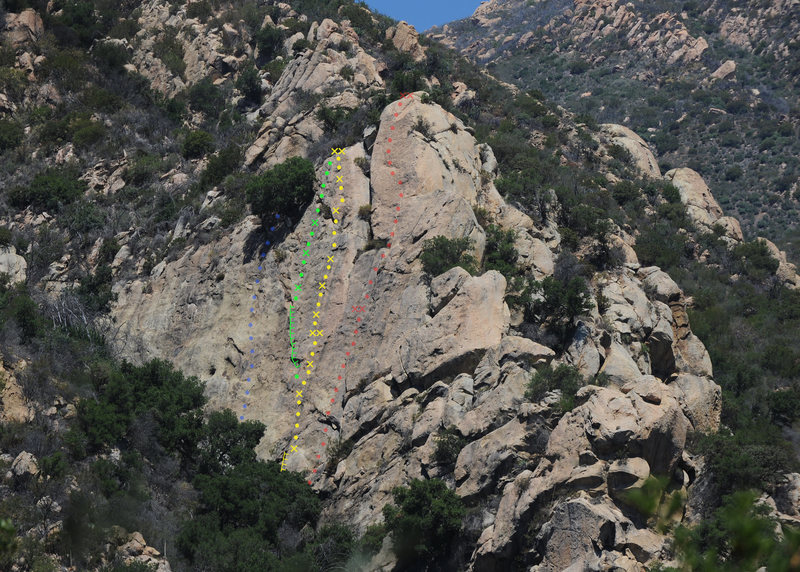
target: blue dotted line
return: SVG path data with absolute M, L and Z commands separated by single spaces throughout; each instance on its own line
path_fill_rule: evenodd
M 243 412 L 247 410 L 248 406 L 248 398 L 250 394 L 250 385 L 252 382 L 252 377 L 246 377 L 247 389 L 245 389 L 245 403 L 243 403 L 242 408 Z M 255 348 L 251 347 L 249 351 L 251 358 L 254 357 L 255 352 Z M 251 307 L 250 312 L 251 316 L 255 315 L 255 307 Z M 262 259 L 266 257 L 267 252 L 265 250 L 260 254 Z M 276 228 L 274 225 L 269 228 L 269 232 L 275 232 Z M 254 363 L 250 363 L 246 369 L 254 369 Z M 265 241 L 265 246 L 269 247 L 271 243 L 270 239 Z M 252 295 L 252 300 L 256 301 L 258 298 L 257 294 Z M 252 321 L 247 324 L 249 328 L 255 327 Z M 250 334 L 249 339 L 250 343 L 254 341 L 254 336 Z M 275 219 L 280 220 L 281 216 L 280 214 L 275 214 Z M 255 284 L 260 284 L 261 278 L 255 279 Z M 242 421 L 246 418 L 243 414 L 238 417 Z M 258 270 L 263 272 L 263 266 L 259 265 Z

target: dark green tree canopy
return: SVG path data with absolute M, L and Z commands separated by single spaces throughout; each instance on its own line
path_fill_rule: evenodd
M 247 200 L 252 204 L 253 212 L 264 219 L 271 215 L 278 214 L 290 216 L 295 216 L 301 213 L 310 203 L 314 194 L 316 182 L 316 177 L 313 165 L 310 161 L 299 157 L 293 157 L 257 176 L 253 177 L 246 187 Z

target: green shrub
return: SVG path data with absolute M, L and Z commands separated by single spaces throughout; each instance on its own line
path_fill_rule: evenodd
M 348 81 L 352 81 L 354 79 L 355 71 L 351 65 L 347 64 L 340 69 L 339 74 L 342 78 Z M 341 51 L 341 45 L 340 48 Z
M 184 60 L 185 52 L 182 44 L 177 38 L 177 30 L 167 27 L 159 39 L 152 46 L 153 55 L 162 61 L 162 62 L 172 74 L 177 76 L 182 77 L 186 69 L 186 64 Z
M 72 141 L 76 147 L 81 148 L 89 147 L 104 138 L 106 134 L 106 126 L 99 122 L 91 120 L 77 120 L 74 124 L 74 130 L 72 136 Z
M 451 426 L 439 432 L 435 439 L 436 445 L 434 453 L 434 461 L 443 466 L 452 467 L 455 463 L 460 452 L 467 443 L 466 439 L 460 434 L 456 428 Z
M 532 281 L 532 290 L 540 296 L 531 303 L 526 313 L 526 320 L 548 321 L 553 327 L 569 327 L 577 317 L 589 311 L 592 307 L 590 294 L 584 278 L 575 276 L 564 282 L 552 276 L 547 276 L 541 281 Z
M 218 114 L 224 106 L 224 97 L 219 87 L 215 85 L 210 78 L 205 78 L 200 81 L 188 89 L 188 100 L 192 108 L 203 113 L 208 117 L 212 117 Z
M 199 186 L 204 190 L 208 189 L 222 182 L 226 177 L 237 169 L 241 161 L 241 151 L 239 147 L 235 145 L 230 145 L 220 150 L 217 154 L 209 156 L 207 165 L 200 177 Z
M 369 221 L 371 217 L 372 209 L 372 205 L 370 204 L 360 205 L 358 212 L 358 217 L 363 220 Z
M 797 469 L 797 461 L 790 446 L 779 438 L 779 429 L 774 426 L 758 428 L 751 426 L 744 430 L 740 430 L 733 434 L 723 429 L 715 434 L 703 436 L 699 441 L 699 450 L 705 455 L 721 495 L 750 488 L 772 490 L 783 474 Z
M 153 180 L 159 173 L 163 167 L 161 158 L 156 155 L 146 153 L 138 149 L 135 156 L 130 159 L 126 169 L 125 180 L 129 183 L 135 186 L 141 186 Z
M 590 67 L 589 63 L 580 59 L 578 59 L 573 61 L 569 64 L 568 68 L 571 74 L 575 75 L 579 75 L 585 73 Z
M 39 468 L 42 475 L 57 479 L 63 477 L 67 472 L 69 468 L 65 454 L 61 451 L 57 451 L 49 456 L 39 458 Z
M 613 144 L 608 147 L 609 155 L 614 158 L 624 163 L 628 164 L 632 161 L 632 157 L 629 151 L 623 146 L 617 144 Z
M 324 124 L 326 131 L 331 132 L 336 131 L 341 123 L 349 117 L 349 110 L 342 108 L 332 108 L 322 105 L 318 111 L 317 110 L 316 118 Z
M 465 512 L 462 500 L 439 479 L 425 480 L 413 479 L 408 487 L 396 487 L 392 492 L 394 504 L 384 506 L 383 511 L 386 529 L 391 533 L 393 550 L 398 559 L 398 564 L 405 569 L 435 561 L 442 562 L 447 556 L 451 543 L 458 535 Z
M 385 525 L 381 524 L 376 524 L 368 526 L 359 542 L 360 549 L 368 555 L 372 555 L 376 554 L 380 551 L 384 539 L 387 533 Z
M 762 280 L 768 276 L 774 274 L 777 270 L 779 266 L 779 262 L 773 258 L 768 248 L 764 242 L 760 240 L 756 240 L 749 242 L 744 242 L 733 248 L 733 255 L 739 260 L 738 271 L 743 273 L 756 280 Z
M 545 130 L 551 130 L 556 128 L 559 124 L 559 120 L 557 116 L 549 114 L 541 118 L 541 124 Z
M 97 111 L 107 113 L 111 113 L 119 110 L 122 105 L 122 99 L 118 96 L 102 88 L 93 86 L 86 89 L 81 96 L 82 103 L 91 111 Z
M 252 205 L 253 213 L 261 216 L 264 221 L 268 220 L 272 215 L 277 214 L 293 217 L 300 214 L 311 201 L 315 193 L 316 177 L 313 165 L 310 161 L 297 157 L 293 157 L 259 175 L 254 176 L 245 187 L 247 199 Z
M 107 71 L 118 71 L 122 70 L 124 65 L 130 61 L 130 55 L 124 47 L 111 42 L 104 42 L 100 41 L 95 43 L 92 49 L 92 57 L 100 69 Z M 118 33 L 123 34 L 131 33 L 130 38 L 137 33 L 138 27 L 134 20 L 125 20 L 126 24 L 118 29 Z
M 17 122 L 12 120 L 2 119 L 0 122 L 0 152 L 16 148 L 22 143 L 24 136 L 24 128 Z
M 212 151 L 213 151 L 213 136 L 209 133 L 203 130 L 196 130 L 187 134 L 182 144 L 182 154 L 185 158 L 190 159 L 199 158 Z
M 204 0 L 192 1 L 187 5 L 186 12 L 187 18 L 195 18 L 202 22 L 204 22 L 213 15 L 213 9 L 210 3 Z
M 558 389 L 563 393 L 559 406 L 561 410 L 565 412 L 571 410 L 574 406 L 575 393 L 584 385 L 584 380 L 578 369 L 573 366 L 565 364 L 560 364 L 554 369 L 550 363 L 533 374 L 525 392 L 526 399 L 535 402 L 540 401 L 547 392 Z
M 514 242 L 516 237 L 513 230 L 503 230 L 495 225 L 491 224 L 486 227 L 486 244 L 483 264 L 484 270 L 495 270 L 501 273 L 509 280 L 521 273 L 519 268 L 516 264 L 518 253 L 514 246 Z
M 643 229 L 634 246 L 637 256 L 642 264 L 658 266 L 665 270 L 677 267 L 681 262 L 685 250 L 686 238 L 683 234 L 677 233 L 674 227 L 667 221 L 661 220 Z
M 109 31 L 108 37 L 120 39 L 132 39 L 138 32 L 141 29 L 136 18 L 131 17 L 120 19 Z M 98 44 L 95 49 L 100 45 Z
M 20 285 L 6 293 L 5 298 L 5 306 L 2 316 L 5 320 L 11 319 L 16 323 L 20 330 L 22 342 L 26 343 L 38 337 L 45 328 L 40 309 L 22 285 Z
M 311 48 L 312 46 L 311 42 L 304 38 L 301 38 L 294 42 L 292 49 L 295 53 L 299 53 Z
M 83 199 L 73 202 L 65 207 L 63 217 L 63 223 L 66 228 L 75 233 L 86 234 L 102 228 L 106 221 L 106 212 L 95 201 Z
M 419 133 L 426 139 L 433 139 L 432 127 L 429 121 L 428 121 L 423 117 L 419 116 L 417 120 L 413 127 L 413 130 Z
M 712 572 L 721 572 L 739 570 L 792 570 L 796 568 L 797 555 L 800 550 L 800 531 L 791 527 L 780 527 L 769 514 L 767 506 L 756 501 L 757 496 L 754 492 L 742 491 L 725 498 L 724 503 L 716 510 L 711 518 L 692 528 L 681 526 L 675 531 L 675 547 L 682 570 L 706 570 Z M 775 534 L 778 529 L 781 533 L 780 538 Z
M 159 443 L 169 451 L 181 454 L 185 462 L 197 458 L 196 446 L 201 437 L 202 413 L 199 409 L 204 402 L 202 386 L 197 378 L 184 376 L 167 362 L 153 359 L 140 367 L 124 362 L 119 366 L 102 362 L 94 364 L 90 369 L 90 380 L 97 393 L 97 398 L 81 400 L 78 405 L 78 418 L 80 426 L 86 435 L 89 447 L 97 451 L 105 445 L 114 445 L 126 434 L 135 417 L 148 414 L 157 424 L 156 436 Z
M 107 311 L 111 302 L 116 300 L 117 296 L 112 290 L 113 271 L 106 263 L 97 267 L 94 273 L 88 274 L 81 279 L 77 292 L 88 308 L 94 311 L 101 312 Z
M 420 258 L 422 262 L 424 272 L 433 277 L 440 275 L 454 267 L 459 266 L 470 272 L 474 271 L 475 261 L 474 257 L 466 253 L 472 246 L 471 240 L 467 237 L 451 239 L 441 235 L 425 241 Z
M 283 43 L 285 39 L 284 33 L 281 29 L 271 26 L 265 26 L 258 31 L 254 37 L 257 46 L 259 50 L 259 59 L 263 61 L 269 61 L 273 60 L 282 53 Z
M 261 79 L 255 66 L 252 62 L 249 62 L 240 72 L 235 84 L 236 87 L 247 100 L 255 104 L 260 104 L 262 99 L 261 84 Z
M 21 70 L 15 69 L 11 67 L 0 67 L 0 89 L 10 97 L 15 100 L 19 100 L 23 97 L 27 83 L 27 75 Z
M 0 519 L 0 565 L 7 566 L 10 570 L 13 563 L 18 541 L 15 528 L 10 520 L 4 519 Z
M 103 241 L 99 250 L 97 260 L 99 264 L 108 264 L 112 262 L 120 249 L 120 246 L 117 240 L 113 238 L 105 238 Z
M 293 550 L 287 546 L 280 551 L 284 565 L 280 567 L 277 546 L 284 546 L 281 541 L 289 534 L 299 536 L 299 531 L 306 525 L 314 526 L 320 513 L 320 500 L 300 475 L 286 471 L 282 472 L 277 463 L 248 462 L 232 466 L 223 473 L 199 474 L 194 479 L 195 488 L 199 491 L 199 506 L 193 519 L 185 522 L 178 536 L 177 548 L 192 569 L 201 565 L 212 570 L 225 570 L 235 561 L 237 568 L 252 570 L 314 570 L 313 556 L 302 554 L 293 556 Z
M 619 205 L 623 205 L 636 200 L 641 196 L 637 185 L 631 181 L 623 180 L 615 184 L 612 189 L 612 195 Z
M 12 232 L 9 228 L 5 227 L 0 227 L 0 246 L 9 246 L 12 242 Z
M 25 209 L 28 205 L 49 210 L 57 209 L 61 204 L 71 203 L 82 195 L 86 189 L 86 183 L 78 179 L 78 174 L 76 170 L 71 168 L 50 168 L 36 175 L 27 187 L 17 187 L 9 190 L 9 202 L 16 208 Z

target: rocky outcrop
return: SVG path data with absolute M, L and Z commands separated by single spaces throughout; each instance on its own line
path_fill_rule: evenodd
M 726 60 L 710 75 L 709 79 L 714 80 L 723 80 L 727 78 L 736 71 L 736 63 L 732 60 Z
M 140 532 L 134 532 L 119 540 L 124 540 L 124 543 L 117 547 L 116 553 L 126 564 L 131 565 L 138 563 L 145 565 L 155 572 L 171 572 L 171 568 L 169 562 L 161 554 L 158 550 L 148 545 L 143 536 Z
M 36 456 L 26 451 L 22 451 L 14 459 L 11 466 L 11 473 L 19 479 L 36 476 L 39 472 L 38 463 Z
M 688 217 L 704 232 L 714 232 L 715 228 L 721 229 L 723 233 L 722 237 L 731 248 L 743 241 L 743 234 L 738 220 L 729 216 L 723 216 L 723 212 L 710 190 L 701 176 L 693 170 L 688 168 L 678 168 L 668 171 L 663 177 L 669 181 L 679 190 L 682 203 L 686 205 Z M 800 288 L 800 278 L 797 274 L 796 266 L 788 260 L 785 253 L 769 240 L 760 237 L 756 240 L 761 241 L 767 248 L 772 256 L 778 264 L 776 275 L 783 285 L 789 288 L 796 289 Z
M 0 422 L 5 423 L 24 423 L 32 421 L 34 417 L 34 411 L 25 396 L 22 389 L 13 373 L 6 370 L 3 364 L 0 364 Z
M 270 166 L 292 156 L 305 154 L 314 142 L 320 139 L 324 134 L 321 124 L 315 115 L 319 108 L 298 110 L 300 97 L 304 94 L 310 94 L 324 99 L 320 104 L 332 108 L 354 109 L 362 103 L 358 95 L 362 90 L 382 87 L 384 83 L 379 73 L 377 61 L 356 44 L 350 53 L 340 52 L 338 46 L 352 33 L 352 29 L 341 26 L 326 18 L 317 26 L 312 26 L 308 37 L 316 43 L 314 51 L 308 50 L 291 60 L 279 79 L 272 88 L 267 99 L 258 111 L 258 115 L 268 117 L 261 125 L 256 139 L 245 153 L 245 165 L 261 164 Z M 344 79 L 342 71 L 348 67 L 352 72 L 352 78 Z
M 4 274 L 8 276 L 9 284 L 24 283 L 27 279 L 27 264 L 26 259 L 16 253 L 16 248 L 12 245 L 9 245 L 0 247 L 0 275 Z
M 646 177 L 657 178 L 661 178 L 661 173 L 654 155 L 646 142 L 634 132 L 628 128 L 620 125 L 610 124 L 604 124 L 600 126 L 600 132 L 608 137 L 610 144 L 620 145 L 630 153 L 636 166 L 642 175 Z
M 618 48 L 628 52 L 632 58 L 647 58 L 660 64 L 669 65 L 686 64 L 698 61 L 709 45 L 704 38 L 692 36 L 679 16 L 668 12 L 645 16 L 633 4 L 619 0 L 578 0 L 544 8 L 538 3 L 527 4 L 518 0 L 491 0 L 480 5 L 469 19 L 469 30 L 482 29 L 481 35 L 468 34 L 460 37 L 465 28 L 458 22 L 431 30 L 432 37 L 460 50 L 482 63 L 501 57 L 507 51 L 525 49 L 534 43 L 557 45 L 560 38 L 569 36 L 587 54 L 586 46 L 597 45 L 609 38 L 620 38 L 624 44 Z M 510 19 L 523 24 L 522 26 L 504 26 Z
M 44 32 L 44 28 L 42 18 L 34 9 L 28 8 L 17 14 L 13 13 L 9 13 L 5 14 L 4 23 L 4 37 L 14 49 L 22 48 L 29 44 L 35 44 L 42 36 Z
M 389 27 L 386 32 L 386 39 L 391 40 L 394 46 L 402 52 L 410 54 L 415 61 L 422 61 L 425 57 L 425 50 L 419 43 L 419 35 L 415 28 L 404 21 L 400 21 L 396 26 Z
M 722 217 L 723 212 L 702 177 L 695 171 L 689 168 L 679 168 L 668 171 L 663 177 L 672 183 L 680 192 L 681 201 L 687 208 L 687 213 L 693 222 L 709 231 L 717 220 Z

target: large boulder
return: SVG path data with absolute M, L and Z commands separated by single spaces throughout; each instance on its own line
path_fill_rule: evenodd
M 16 248 L 12 245 L 8 245 L 0 247 L 0 274 L 4 274 L 8 275 L 10 284 L 14 284 L 27 281 L 27 263 L 25 259 L 16 253 Z
M 682 203 L 686 205 L 687 213 L 691 220 L 709 232 L 715 223 L 723 216 L 723 211 L 713 196 L 703 178 L 695 171 L 689 168 L 677 168 L 669 171 L 664 175 L 665 179 L 670 182 L 679 190 Z
M 415 61 L 419 62 L 425 58 L 425 50 L 419 43 L 419 35 L 415 28 L 404 21 L 400 21 L 397 25 L 389 27 L 386 32 L 386 39 L 391 40 L 395 47 L 400 51 L 410 54 Z
M 22 451 L 17 456 L 12 463 L 11 471 L 17 478 L 29 477 L 38 474 L 38 463 L 36 458 L 33 454 L 26 451 Z
M 615 460 L 609 467 L 608 472 L 608 485 L 610 494 L 615 498 L 625 501 L 625 494 L 635 489 L 641 488 L 650 474 L 650 467 L 646 460 L 638 457 Z
M 6 38 L 13 48 L 19 48 L 31 43 L 36 43 L 44 33 L 43 20 L 36 11 L 29 8 L 17 14 L 13 13 L 9 13 L 5 15 L 4 29 Z
M 722 402 L 720 386 L 707 378 L 687 373 L 680 373 L 671 385 L 679 391 L 679 400 L 683 407 L 683 411 L 691 423 L 694 430 L 706 433 L 715 431 L 719 428 Z
M 625 449 L 632 455 L 644 458 L 654 473 L 670 472 L 677 462 L 684 448 L 689 424 L 678 401 L 668 393 L 662 394 L 659 405 L 647 401 L 634 390 L 625 395 L 616 389 L 588 386 L 579 390 L 577 399 L 587 401 L 562 419 L 561 423 L 572 424 L 582 428 L 594 451 L 602 455 Z M 559 432 L 559 427 L 552 433 L 555 437 Z
M 631 155 L 636 166 L 642 175 L 653 178 L 660 178 L 661 175 L 659 167 L 654 155 L 645 141 L 629 128 L 615 124 L 601 124 L 600 129 L 601 133 L 608 137 L 611 143 L 618 145 L 626 149 Z

